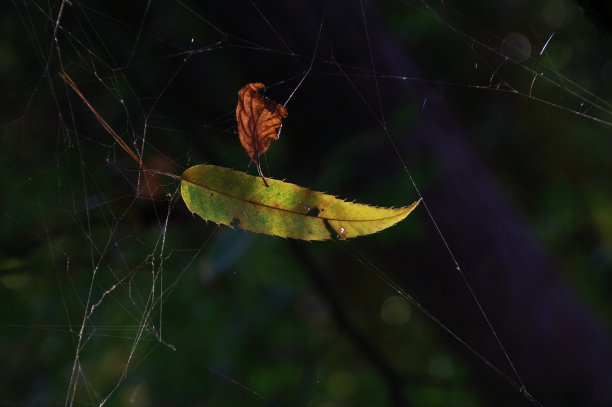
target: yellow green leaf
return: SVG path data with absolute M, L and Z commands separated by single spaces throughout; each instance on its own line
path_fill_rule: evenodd
M 415 202 L 409 206 L 398 208 L 384 208 L 349 202 L 327 194 L 310 190 L 290 183 L 268 178 L 266 187 L 262 179 L 237 171 L 212 165 L 196 165 L 186 170 L 181 177 L 181 194 L 189 210 L 206 220 L 258 233 L 304 240 L 322 240 L 337 238 L 342 239 L 371 234 L 387 228 L 402 220 L 417 206 L 420 201 Z

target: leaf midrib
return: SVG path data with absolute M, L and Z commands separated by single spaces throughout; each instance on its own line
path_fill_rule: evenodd
M 182 176 L 181 179 L 183 181 L 203 189 L 208 190 L 233 199 L 270 209 L 311 218 L 330 221 L 347 222 L 377 222 L 398 217 L 404 214 L 403 212 L 390 216 L 381 218 L 360 220 L 358 219 L 353 220 L 347 219 L 328 218 L 310 215 L 297 212 L 291 210 L 273 206 L 250 200 L 251 199 L 244 199 L 216 189 L 208 186 L 202 185 L 196 182 L 184 179 Z M 409 206 L 397 209 L 408 210 Z M 364 204 L 356 204 L 370 207 L 372 206 Z

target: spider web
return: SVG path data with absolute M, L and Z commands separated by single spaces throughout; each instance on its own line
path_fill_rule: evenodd
M 229 2 L 203 6 L 180 2 L 107 3 L 66 1 L 13 3 L 6 16 L 7 37 L 0 52 L 10 79 L 3 86 L 4 261 L 0 273 L 5 370 L 0 399 L 8 404 L 125 405 L 201 404 L 220 405 L 382 405 L 519 405 L 605 403 L 609 368 L 610 345 L 580 342 L 583 337 L 606 338 L 604 330 L 583 303 L 585 299 L 610 321 L 604 285 L 590 283 L 582 271 L 610 269 L 610 194 L 604 190 L 612 146 L 609 136 L 611 65 L 605 47 L 571 2 L 550 2 L 541 10 L 525 4 L 458 9 L 424 2 L 316 2 L 305 4 Z M 353 241 L 309 244 L 256 235 L 203 222 L 187 212 L 177 192 L 177 179 L 145 171 L 124 152 L 59 75 L 63 71 L 72 78 L 100 116 L 117 132 L 149 169 L 177 175 L 193 164 L 210 163 L 252 172 L 236 135 L 234 113 L 237 90 L 247 82 L 265 82 L 266 95 L 286 105 L 290 115 L 263 162 L 265 174 L 360 201 L 396 207 L 423 197 L 421 211 L 389 231 Z M 547 312 L 551 309 L 572 309 L 565 325 Z M 550 260 L 533 238 L 530 228 L 563 267 Z M 568 249 L 578 230 L 588 234 Z M 578 359 L 599 360 L 601 365 L 581 365 Z M 566 342 L 553 339 L 564 334 L 576 338 Z M 578 322 L 575 333 L 560 330 Z M 567 287 L 568 280 L 584 299 Z

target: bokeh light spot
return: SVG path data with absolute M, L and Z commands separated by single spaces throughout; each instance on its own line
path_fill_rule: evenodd
M 383 304 L 381 308 L 381 318 L 388 324 L 392 326 L 401 326 L 405 324 L 409 321 L 411 314 L 411 308 L 409 303 L 401 297 L 397 296 L 390 296 Z

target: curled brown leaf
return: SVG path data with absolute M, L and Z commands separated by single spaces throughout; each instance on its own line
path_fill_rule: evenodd
M 263 178 L 260 166 L 259 157 L 267 151 L 271 142 L 279 138 L 279 134 L 282 124 L 282 119 L 288 116 L 287 109 L 282 105 L 262 95 L 260 91 L 266 87 L 263 83 L 249 83 L 240 89 L 238 93 L 238 101 L 236 109 L 236 118 L 238 126 L 238 132 L 241 144 L 249 156 L 252 162 L 256 164 L 258 171 Z

